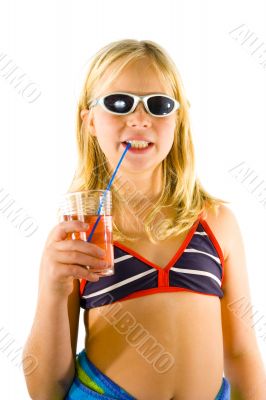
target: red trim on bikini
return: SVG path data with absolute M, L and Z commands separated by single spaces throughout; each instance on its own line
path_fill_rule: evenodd
M 87 280 L 86 279 L 82 279 L 80 283 L 80 296 L 84 295 L 83 294 L 84 289 L 87 282 Z

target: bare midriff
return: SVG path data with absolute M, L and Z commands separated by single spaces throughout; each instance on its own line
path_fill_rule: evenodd
M 85 346 L 88 357 L 101 371 L 138 400 L 168 400 L 172 399 L 185 400 L 213 400 L 218 392 L 221 385 L 223 373 L 223 344 L 219 297 L 187 292 L 178 292 L 174 293 L 159 293 L 122 301 L 96 308 L 84 312 L 84 321 L 86 329 L 86 335 Z M 131 327 L 138 325 L 137 333 L 150 340 L 146 340 L 146 347 L 139 345 L 137 339 L 127 334 L 131 320 Z

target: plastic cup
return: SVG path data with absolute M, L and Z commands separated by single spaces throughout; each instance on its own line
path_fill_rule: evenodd
M 83 232 L 77 232 L 69 233 L 67 239 L 80 240 L 88 241 L 87 240 L 99 215 L 98 213 L 101 204 L 100 213 L 101 217 L 91 238 L 90 242 L 102 248 L 107 253 L 103 259 L 107 264 L 106 268 L 98 268 L 93 267 L 92 271 L 101 276 L 108 276 L 114 274 L 114 256 L 112 230 L 112 217 L 111 213 L 112 205 L 112 199 L 110 190 L 90 190 L 86 191 L 67 193 L 61 197 L 59 208 L 59 222 L 77 220 L 85 222 L 89 224 L 88 230 Z

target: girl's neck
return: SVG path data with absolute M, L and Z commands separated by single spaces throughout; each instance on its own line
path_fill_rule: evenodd
M 120 197 L 124 199 L 124 204 L 129 204 L 130 208 L 133 208 L 133 204 L 150 202 L 153 203 L 159 198 L 162 190 L 162 169 L 160 165 L 151 171 L 145 171 L 136 173 L 132 173 L 132 171 L 123 171 L 120 175 L 118 180 L 115 184 L 118 189 Z
M 116 210 L 113 214 L 113 220 L 120 230 L 127 235 L 137 237 L 140 239 L 148 238 L 146 233 L 144 229 L 144 221 L 152 211 L 152 207 L 147 204 L 146 208 L 143 202 L 143 204 L 135 202 L 135 206 L 131 208 L 129 204 L 124 204 L 120 207 L 116 208 Z M 159 220 L 163 221 L 167 218 L 173 219 L 175 215 L 175 209 L 171 206 L 165 207 L 159 211 L 155 218 L 155 225 L 157 226 Z

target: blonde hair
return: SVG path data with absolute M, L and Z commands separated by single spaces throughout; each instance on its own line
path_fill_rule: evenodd
M 157 201 L 150 204 L 146 208 L 146 217 L 140 217 L 143 224 L 143 230 L 147 235 L 150 241 L 155 244 L 160 240 L 164 240 L 171 236 L 176 236 L 190 228 L 207 207 L 212 208 L 216 214 L 220 205 L 228 202 L 210 195 L 203 187 L 195 173 L 195 158 L 190 126 L 189 115 L 190 102 L 186 99 L 180 74 L 171 58 L 163 48 L 153 41 L 125 39 L 109 43 L 95 54 L 91 61 L 77 107 L 77 133 L 78 165 L 72 182 L 69 188 L 69 192 L 106 188 L 112 174 L 109 167 L 109 163 L 99 145 L 97 138 L 84 129 L 84 125 L 80 113 L 84 109 L 88 109 L 88 104 L 96 97 L 98 81 L 109 67 L 115 64 L 115 68 L 108 75 L 100 89 L 102 90 L 111 83 L 128 64 L 139 59 L 148 58 L 162 78 L 172 87 L 173 95 L 180 103 L 172 148 L 162 163 L 162 191 Z M 119 171 L 110 189 L 112 193 L 113 215 L 118 215 L 122 205 L 126 200 L 125 195 L 129 192 L 127 187 L 122 196 L 119 184 Z M 118 225 L 114 217 L 113 222 L 113 239 L 120 241 L 135 241 L 139 237 L 126 234 Z M 170 218 L 166 218 L 161 209 L 171 207 L 175 214 Z M 132 207 L 133 213 L 136 216 L 136 208 Z M 143 198 L 141 204 L 143 207 Z

